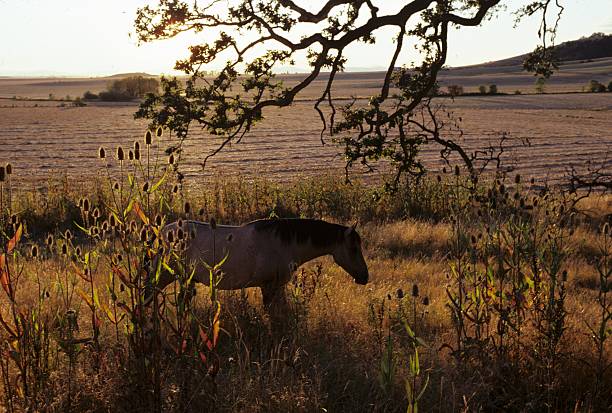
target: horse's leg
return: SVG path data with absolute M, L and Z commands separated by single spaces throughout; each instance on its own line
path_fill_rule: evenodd
M 287 301 L 285 291 L 285 284 L 275 282 L 271 282 L 261 286 L 264 308 L 270 317 L 273 326 L 282 325 L 283 320 L 283 316 L 286 316 L 289 307 Z

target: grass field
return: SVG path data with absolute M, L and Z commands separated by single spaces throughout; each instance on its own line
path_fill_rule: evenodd
M 188 142 L 180 169 L 187 174 L 181 187 L 161 151 L 169 143 L 167 134 L 145 157 L 144 124 L 131 119 L 136 105 L 91 105 L 83 108 L 57 107 L 58 102 L 0 100 L 0 161 L 11 163 L 11 175 L 4 169 L 1 191 L 0 354 L 1 408 L 9 411 L 415 412 L 511 411 L 516 412 L 598 412 L 612 409 L 610 277 L 612 273 L 611 196 L 598 194 L 582 200 L 555 187 L 543 192 L 547 182 L 559 184 L 568 167 L 582 167 L 589 158 L 611 166 L 612 94 L 516 95 L 441 99 L 462 121 L 466 146 L 477 149 L 505 132 L 518 139 L 530 139 L 531 147 L 511 146 L 505 176 L 483 179 L 475 186 L 464 178 L 460 170 L 436 176 L 442 168 L 435 148 L 425 148 L 423 156 L 433 172 L 419 182 L 403 180 L 396 194 L 380 193 L 373 177 L 357 172 L 353 185 L 343 184 L 343 161 L 334 145 L 320 146 L 318 118 L 305 101 L 283 111 L 273 112 L 245 140 L 212 159 L 203 172 L 198 164 L 216 141 L 197 133 Z M 266 316 L 258 290 L 229 292 L 198 286 L 195 299 L 180 245 L 169 246 L 165 256 L 153 235 L 159 228 L 164 222 L 187 217 L 234 225 L 269 216 L 318 218 L 345 224 L 358 223 L 371 282 L 360 287 L 328 257 L 311 262 L 297 271 L 287 288 L 290 306 L 280 326 Z M 0 79 L 0 93 L 34 97 L 76 95 L 102 81 L 19 81 Z M 176 271 L 176 283 L 156 295 L 150 307 L 144 306 L 142 274 L 151 255 Z M 340 94 L 366 95 L 376 79 L 347 74 Z M 116 162 L 115 147 L 131 148 L 137 139 L 142 157 L 140 162 Z M 468 87 L 469 69 L 457 73 Z M 147 159 L 160 168 L 149 174 Z M 105 160 L 99 159 L 99 146 L 106 148 Z M 576 76 L 565 85 L 584 82 Z

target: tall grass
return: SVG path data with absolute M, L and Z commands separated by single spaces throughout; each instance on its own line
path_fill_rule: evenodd
M 403 183 L 394 195 L 358 182 L 346 184 L 332 176 L 298 180 L 291 184 L 217 179 L 197 188 L 183 179 L 176 168 L 180 153 L 163 153 L 170 137 L 161 129 L 149 132 L 130 148 L 100 148 L 100 177 L 81 185 L 67 177 L 52 181 L 42 193 L 14 191 L 19 176 L 5 166 L 1 184 L 1 248 L 0 367 L 2 406 L 8 411 L 410 411 L 602 411 L 611 408 L 610 333 L 611 307 L 609 293 L 611 258 L 610 226 L 604 222 L 610 209 L 610 198 L 579 202 L 551 189 L 547 194 L 516 177 L 508 183 L 501 177 L 476 183 L 455 173 Z M 282 326 L 272 325 L 263 310 L 258 290 L 218 291 L 215 286 L 223 275 L 223 256 L 199 264 L 209 270 L 211 288 L 195 288 L 194 265 L 186 260 L 185 249 L 190 234 L 183 226 L 163 240 L 162 227 L 173 220 L 200 219 L 235 224 L 267 216 L 314 217 L 347 223 L 359 221 L 373 282 L 367 287 L 354 286 L 325 258 L 298 270 L 288 286 L 290 309 Z M 173 284 L 161 291 L 160 277 L 172 276 Z

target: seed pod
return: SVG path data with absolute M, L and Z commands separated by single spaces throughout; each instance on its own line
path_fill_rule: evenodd
M 429 299 L 427 295 L 426 297 L 423 298 L 423 304 L 424 306 L 428 306 L 430 302 L 429 303 Z
M 130 149 L 128 152 L 128 159 L 131 161 L 135 160 L 134 159 L 134 152 Z
M 125 156 L 123 148 L 120 146 L 118 146 L 117 149 L 116 155 L 118 160 L 121 161 L 123 161 L 125 158 Z
M 167 239 L 169 243 L 173 243 L 174 241 L 174 233 L 173 231 L 169 231 L 167 235 Z
M 5 168 L 4 166 L 0 166 L 0 182 L 4 182 L 5 181 L 6 173 Z
M 103 231 L 107 231 L 109 226 L 108 223 L 108 221 L 104 221 L 102 224 L 102 229 Z
M 147 145 L 151 145 L 152 141 L 152 132 L 149 130 L 148 129 L 145 135 L 145 144 Z
M 134 152 L 139 151 L 140 151 L 140 143 L 138 141 L 134 141 L 133 145 L 134 149 Z
M 120 189 L 120 185 L 119 182 L 116 181 L 113 186 L 113 188 L 116 192 L 117 191 Z
M 52 247 L 54 243 L 54 240 L 53 235 L 49 234 L 46 240 L 46 244 L 50 247 Z
M 162 222 L 162 217 L 160 215 L 156 215 L 155 220 L 155 225 L 159 227 L 161 226 Z
M 78 245 L 76 249 L 75 253 L 76 251 L 76 256 L 79 257 L 81 256 L 81 252 L 82 252 L 80 247 Z
M 142 192 L 147 193 L 149 190 L 149 182 L 145 182 L 143 185 L 142 190 Z
M 185 214 L 189 214 L 191 211 L 191 206 L 189 202 L 187 200 L 184 205 L 184 210 Z
M 66 230 L 65 234 L 65 238 L 68 240 L 71 240 L 72 238 L 72 234 L 70 230 Z
M 168 164 L 170 165 L 174 165 L 175 160 L 174 155 L 175 154 L 170 154 L 169 158 L 168 159 Z
M 160 126 L 159 126 L 156 131 L 156 136 L 159 138 L 163 136 L 163 128 Z
M 124 292 L 125 290 L 125 286 L 122 282 L 120 285 L 120 292 Z
M 101 159 L 105 159 L 106 157 L 105 149 L 102 147 L 100 147 L 99 150 L 99 158 Z
M 179 189 L 179 186 L 178 185 L 174 185 L 172 192 L 175 194 L 178 193 Z
M 446 167 L 444 167 L 443 166 L 442 171 L 444 174 L 448 172 L 447 171 Z
M 441 182 L 442 179 L 440 175 L 437 175 L 436 180 L 437 178 L 437 182 Z
M 90 208 L 90 204 L 88 198 L 84 198 L 83 201 L 83 211 L 85 212 L 89 212 Z
M 177 226 L 180 228 L 184 227 L 183 226 L 183 220 L 181 219 L 180 218 L 177 222 Z
M 177 237 L 179 240 L 183 240 L 184 238 L 184 232 L 182 228 L 178 228 L 177 233 Z
M 134 151 L 134 158 L 137 162 L 138 161 L 141 159 L 140 150 L 140 149 Z
M 123 258 L 121 254 L 117 254 L 117 262 L 122 262 Z
M 62 244 L 61 250 L 61 254 L 65 256 L 66 254 L 67 256 L 67 246 L 64 242 L 64 244 Z
M 521 178 L 520 174 L 517 174 L 515 177 L 515 184 L 520 184 L 521 180 Z
M 455 176 L 460 176 L 460 170 L 459 166 L 455 166 Z
M 402 299 L 404 297 L 404 293 L 402 289 L 401 288 L 397 290 L 396 294 L 398 299 Z
M 12 165 L 9 163 L 7 163 L 6 166 L 6 175 L 12 175 Z
M 417 284 L 414 284 L 412 288 L 412 296 L 414 297 L 418 297 L 419 295 L 419 289 Z
M 110 227 L 113 228 L 115 227 L 117 223 L 116 219 L 114 215 L 110 215 L 109 220 Z
M 33 245 L 31 249 L 31 254 L 32 258 L 37 258 L 38 254 L 38 247 L 35 245 Z

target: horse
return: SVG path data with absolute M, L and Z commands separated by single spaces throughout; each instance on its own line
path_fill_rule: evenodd
M 262 292 L 264 307 L 269 314 L 286 307 L 285 286 L 290 280 L 295 270 L 304 263 L 322 256 L 331 255 L 336 263 L 353 277 L 355 284 L 366 285 L 369 278 L 368 268 L 362 253 L 361 239 L 354 226 L 346 226 L 313 219 L 261 219 L 240 226 L 218 225 L 192 220 L 180 220 L 166 225 L 162 231 L 162 237 L 166 243 L 184 240 L 183 250 L 188 264 L 194 269 L 193 280 L 207 285 L 211 284 L 209 268 L 225 259 L 220 267 L 221 275 L 216 286 L 219 290 L 235 290 L 259 286 Z M 175 280 L 175 276 L 164 268 L 160 273 L 157 287 L 161 290 Z

